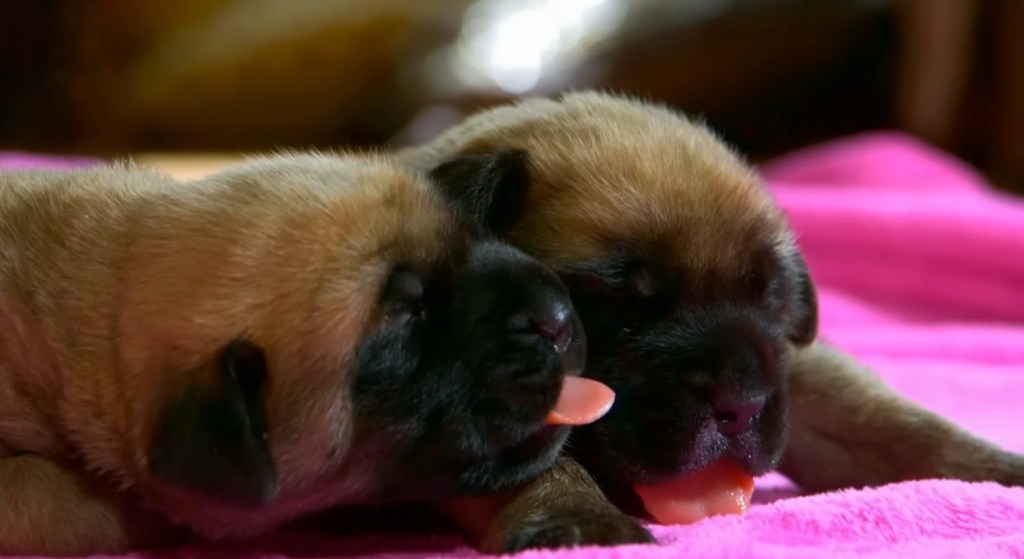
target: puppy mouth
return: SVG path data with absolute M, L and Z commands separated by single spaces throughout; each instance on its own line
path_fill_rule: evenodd
M 562 432 L 567 432 L 569 427 L 590 424 L 600 419 L 610 411 L 615 401 L 615 392 L 601 381 L 575 375 L 564 375 L 558 395 L 552 408 L 547 412 L 542 425 L 536 428 L 534 432 L 526 437 L 516 446 L 528 445 L 534 440 L 548 438 Z
M 614 403 L 615 394 L 607 385 L 595 380 L 574 375 L 566 375 L 563 379 L 562 386 L 554 406 L 548 413 L 544 420 L 547 425 L 586 425 L 598 420 L 609 412 Z
M 764 474 L 772 470 L 777 466 L 781 456 L 781 449 L 777 449 L 767 442 L 762 434 L 753 429 L 741 433 L 727 434 L 713 432 L 714 428 L 710 427 L 706 431 L 713 431 L 702 435 L 695 448 L 690 452 L 680 468 L 660 479 L 654 479 L 650 481 L 663 481 L 698 472 L 723 459 L 731 460 L 739 466 L 746 475 L 756 476 Z M 762 427 L 760 423 L 755 427 Z
M 786 361 L 781 357 L 783 346 L 771 328 L 742 316 L 735 320 L 721 321 L 720 332 L 681 328 L 674 322 L 632 333 L 629 337 L 610 340 L 605 352 L 597 357 L 592 372 L 619 393 L 619 401 L 606 420 L 584 430 L 586 448 L 581 449 L 586 466 L 594 466 L 604 478 L 621 483 L 662 483 L 700 472 L 722 459 L 730 459 L 748 476 L 759 476 L 775 468 L 781 458 L 789 396 L 784 384 Z
M 596 380 L 571 374 L 560 373 L 526 379 L 518 379 L 501 387 L 474 404 L 475 417 L 484 422 L 476 428 L 481 447 L 497 451 L 522 444 L 549 431 L 548 427 L 563 426 L 580 426 L 596 422 L 610 411 L 615 401 L 615 392 L 605 384 Z
M 700 472 L 722 460 L 729 460 L 737 465 L 748 476 L 759 476 L 771 471 L 777 466 L 781 458 L 781 448 L 775 448 L 759 430 L 766 428 L 759 422 L 755 422 L 755 427 L 741 433 L 723 434 L 717 431 L 713 420 L 709 420 L 697 435 L 693 444 L 682 453 L 673 467 L 660 469 L 645 469 L 629 480 L 633 483 L 662 483 Z
M 666 483 L 701 471 L 723 459 L 730 459 L 748 476 L 758 476 L 773 470 L 781 458 L 785 429 L 786 396 L 776 389 L 768 394 L 763 411 L 751 417 L 748 428 L 732 431 L 723 428 L 711 410 L 696 412 L 693 406 L 703 406 L 697 402 L 674 397 L 669 393 L 638 392 L 623 383 L 614 383 L 620 397 L 608 417 L 576 431 L 569 452 L 604 483 L 629 485 Z M 688 416 L 679 416 L 680 407 L 691 410 Z
M 640 470 L 614 480 L 603 480 L 601 484 L 609 498 L 626 512 L 662 524 L 690 524 L 711 516 L 743 513 L 748 509 L 754 489 L 754 478 L 773 469 L 778 460 L 764 453 L 753 439 L 742 434 L 728 436 L 714 433 L 705 438 L 669 470 Z
M 564 376 L 556 400 L 547 413 L 546 418 L 518 427 L 514 436 L 510 434 L 500 444 L 494 445 L 480 465 L 473 467 L 463 476 L 462 491 L 472 494 L 481 491 L 493 491 L 524 482 L 539 475 L 553 463 L 564 446 L 572 426 L 594 422 L 608 412 L 614 401 L 614 393 L 604 384 L 594 380 L 573 376 Z
M 777 411 L 781 404 L 779 396 L 774 396 L 765 416 L 754 417 L 749 429 L 738 432 L 720 432 L 720 426 L 713 421 L 706 422 L 705 431 L 698 434 L 695 445 L 684 457 L 673 472 L 660 475 L 646 475 L 629 483 L 628 490 L 632 499 L 648 517 L 661 524 L 690 524 L 710 516 L 744 513 L 749 507 L 754 490 L 754 477 L 775 469 L 781 457 L 781 441 L 776 432 L 780 430 Z
M 728 460 L 736 464 L 743 473 L 750 476 L 762 475 L 774 469 L 779 459 L 760 448 L 755 434 L 722 435 L 717 433 L 709 433 L 701 437 L 685 454 L 681 455 L 673 466 L 666 468 L 638 468 L 630 474 L 619 478 L 620 482 L 637 485 L 660 484 L 671 482 L 680 478 L 699 473 L 723 460 Z
M 645 510 L 653 519 L 662 524 L 691 524 L 710 516 L 744 513 L 749 507 L 754 487 L 754 478 L 747 474 L 732 460 L 727 458 L 720 460 L 697 472 L 663 483 L 633 486 L 633 492 L 641 502 Z

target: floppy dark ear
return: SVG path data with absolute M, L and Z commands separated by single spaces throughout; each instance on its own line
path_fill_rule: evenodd
M 791 312 L 787 318 L 787 335 L 792 342 L 799 346 L 809 345 L 817 337 L 818 325 L 818 304 L 816 290 L 805 263 L 799 254 L 794 254 L 792 267 L 795 286 L 796 300 Z
M 222 350 L 216 362 L 215 381 L 212 385 L 194 386 L 172 399 L 159 413 L 149 453 L 151 470 L 154 476 L 166 483 L 234 506 L 255 507 L 272 500 L 277 495 L 278 481 L 273 460 L 268 448 L 265 416 L 261 396 L 267 373 L 265 354 L 260 347 L 250 342 L 238 340 L 227 344 Z
M 467 155 L 445 162 L 432 170 L 430 176 L 434 183 L 467 222 L 479 232 L 500 235 L 508 229 L 521 212 L 529 183 L 528 156 L 524 150 L 503 148 L 490 153 Z

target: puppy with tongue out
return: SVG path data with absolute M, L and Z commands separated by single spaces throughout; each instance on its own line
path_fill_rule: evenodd
M 814 289 L 787 224 L 752 171 L 707 129 L 665 108 L 611 95 L 587 92 L 567 94 L 556 100 L 532 99 L 478 113 L 430 142 L 400 154 L 408 165 L 431 174 L 433 182 L 468 220 L 552 267 L 567 286 L 587 335 L 587 375 L 615 391 L 616 403 L 602 419 L 574 428 L 566 450 L 616 505 L 638 517 L 669 524 L 694 522 L 713 515 L 744 512 L 752 495 L 752 478 L 776 468 L 784 448 L 788 407 L 786 378 L 792 353 L 812 343 L 816 335 L 817 309 Z M 553 545 L 607 543 L 568 533 L 550 540 Z M 611 543 L 635 543 L 644 539 L 622 530 Z
M 602 419 L 574 428 L 566 448 L 569 456 L 593 477 L 561 476 L 584 491 L 597 481 L 608 496 L 628 512 L 664 523 L 688 523 L 716 514 L 744 512 L 751 494 L 753 477 L 777 468 L 809 491 L 941 477 L 1024 485 L 1024 458 L 1006 452 L 903 399 L 857 362 L 817 340 L 816 293 L 791 230 L 754 171 L 702 124 L 664 106 L 599 92 L 572 92 L 553 99 L 535 98 L 482 111 L 427 143 L 399 154 L 408 166 L 434 176 L 434 183 L 468 220 L 552 267 L 566 284 L 587 334 L 587 375 L 615 391 L 616 403 Z M 636 530 L 566 530 L 550 533 L 545 545 L 632 543 L 645 540 Z M 589 524 L 594 515 L 588 510 L 575 509 L 576 526 Z
M 632 487 L 647 513 L 659 524 L 691 524 L 711 516 L 743 513 L 748 509 L 754 489 L 754 480 L 735 460 L 724 458 L 692 473 L 660 482 L 638 484 Z M 593 380 L 575 377 L 567 377 L 557 404 L 547 418 L 548 423 L 582 426 L 593 423 L 609 412 L 615 394 L 606 385 Z M 728 417 L 719 420 L 724 423 L 750 420 L 737 418 Z

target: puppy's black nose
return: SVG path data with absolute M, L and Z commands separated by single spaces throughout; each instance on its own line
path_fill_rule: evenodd
M 524 347 L 545 351 L 549 347 L 555 352 L 558 366 L 545 373 L 556 376 L 564 372 L 579 373 L 585 364 L 586 352 L 585 332 L 575 311 L 568 291 L 554 271 L 511 246 L 496 242 L 485 242 L 471 250 L 462 279 L 465 298 L 464 316 L 456 320 L 468 336 L 508 336 Z
M 766 398 L 762 396 L 745 398 L 725 395 L 716 395 L 712 400 L 712 410 L 717 429 L 721 434 L 727 436 L 740 434 L 749 430 L 755 417 L 761 412 L 765 405 Z
M 532 302 L 528 308 L 514 313 L 508 320 L 506 324 L 509 331 L 515 333 L 530 333 L 537 334 L 552 342 L 558 352 L 565 352 L 571 340 L 572 334 L 572 322 L 573 310 L 565 298 L 554 292 L 549 292 Z

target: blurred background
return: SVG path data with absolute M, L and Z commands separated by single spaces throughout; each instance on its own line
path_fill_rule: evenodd
M 36 0 L 6 3 L 0 16 L 0 148 L 101 155 L 153 152 L 253 152 L 282 146 L 318 147 L 398 145 L 422 141 L 476 109 L 524 95 L 544 95 L 568 88 L 599 87 L 662 101 L 702 117 L 756 162 L 801 146 L 863 130 L 893 128 L 908 131 L 973 163 L 1001 188 L 1024 193 L 1024 0 L 364 0 Z

